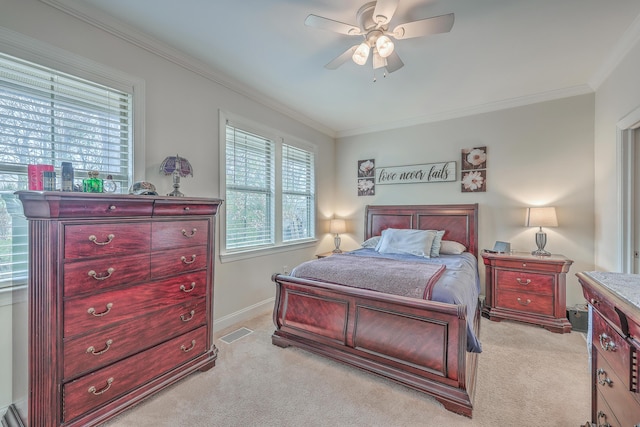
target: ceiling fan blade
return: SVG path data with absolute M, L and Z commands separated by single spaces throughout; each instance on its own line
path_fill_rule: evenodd
M 362 31 L 358 27 L 348 24 L 311 14 L 305 19 L 305 25 L 316 28 L 330 31 L 342 34 L 349 35 L 360 35 Z
M 350 48 L 334 59 L 325 65 L 325 68 L 332 70 L 336 69 L 346 62 L 351 59 L 355 51 L 359 45 L 355 45 Z
M 404 66 L 404 64 L 396 52 L 394 51 L 393 53 L 386 58 L 387 65 L 386 66 L 387 72 L 390 73 L 396 71 Z
M 454 13 L 429 18 L 398 25 L 393 29 L 392 34 L 396 39 L 404 39 L 424 36 L 441 33 L 449 32 L 453 26 L 454 20 Z
M 373 21 L 378 25 L 383 25 L 388 23 L 392 18 L 398 6 L 399 0 L 377 0 L 375 8 L 373 14 Z

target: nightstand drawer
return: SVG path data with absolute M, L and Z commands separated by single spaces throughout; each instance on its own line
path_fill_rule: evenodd
M 523 291 L 532 292 L 542 295 L 553 295 L 554 291 L 553 287 L 554 283 L 554 278 L 550 275 L 540 274 L 523 271 L 512 271 L 496 270 L 498 285 L 501 290 Z
M 553 314 L 553 296 L 543 296 L 531 293 L 510 291 L 500 289 L 497 293 L 497 307 L 505 308 L 515 310 L 552 316 Z

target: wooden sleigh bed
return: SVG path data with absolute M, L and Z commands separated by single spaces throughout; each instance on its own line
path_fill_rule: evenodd
M 467 351 L 467 317 L 471 315 L 474 332 L 479 337 L 480 315 L 480 303 L 474 311 L 468 314 L 466 305 L 444 303 L 388 294 L 371 290 L 277 274 L 272 277 L 277 287 L 276 298 L 273 316 L 276 329 L 272 336 L 272 343 L 281 347 L 295 346 L 376 374 L 433 396 L 449 411 L 472 417 L 478 353 Z M 477 204 L 459 205 L 368 206 L 366 210 L 365 239 L 380 235 L 386 228 L 430 230 L 446 230 L 443 239 L 459 242 L 477 259 L 478 253 L 477 241 L 478 211 Z

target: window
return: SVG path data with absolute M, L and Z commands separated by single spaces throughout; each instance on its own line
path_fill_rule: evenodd
M 65 161 L 73 164 L 77 182 L 86 176 L 88 171 L 97 170 L 103 178 L 109 174 L 125 193 L 132 179 L 133 164 L 132 159 L 132 93 L 113 89 L 45 67 L 0 54 L 0 289 L 26 283 L 28 262 L 27 249 L 27 227 L 19 201 L 13 195 L 14 191 L 28 189 L 27 174 L 29 164 L 51 164 L 56 169 L 59 184 L 61 163 Z
M 249 126 L 233 123 L 225 119 L 221 122 L 225 130 L 224 140 L 221 145 L 224 157 L 222 188 L 225 211 L 222 249 L 222 253 L 229 253 L 283 246 L 315 240 L 315 171 L 314 154 L 308 147 L 268 134 L 276 134 L 271 131 L 255 131 Z

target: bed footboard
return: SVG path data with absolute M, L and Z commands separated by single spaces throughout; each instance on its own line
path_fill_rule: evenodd
M 277 287 L 275 306 L 273 316 L 276 329 L 272 337 L 273 344 L 283 347 L 292 345 L 371 372 L 433 396 L 450 411 L 471 417 L 478 354 L 466 352 L 466 310 L 464 306 L 421 300 L 275 274 L 272 279 Z M 479 313 L 471 313 L 478 318 Z

